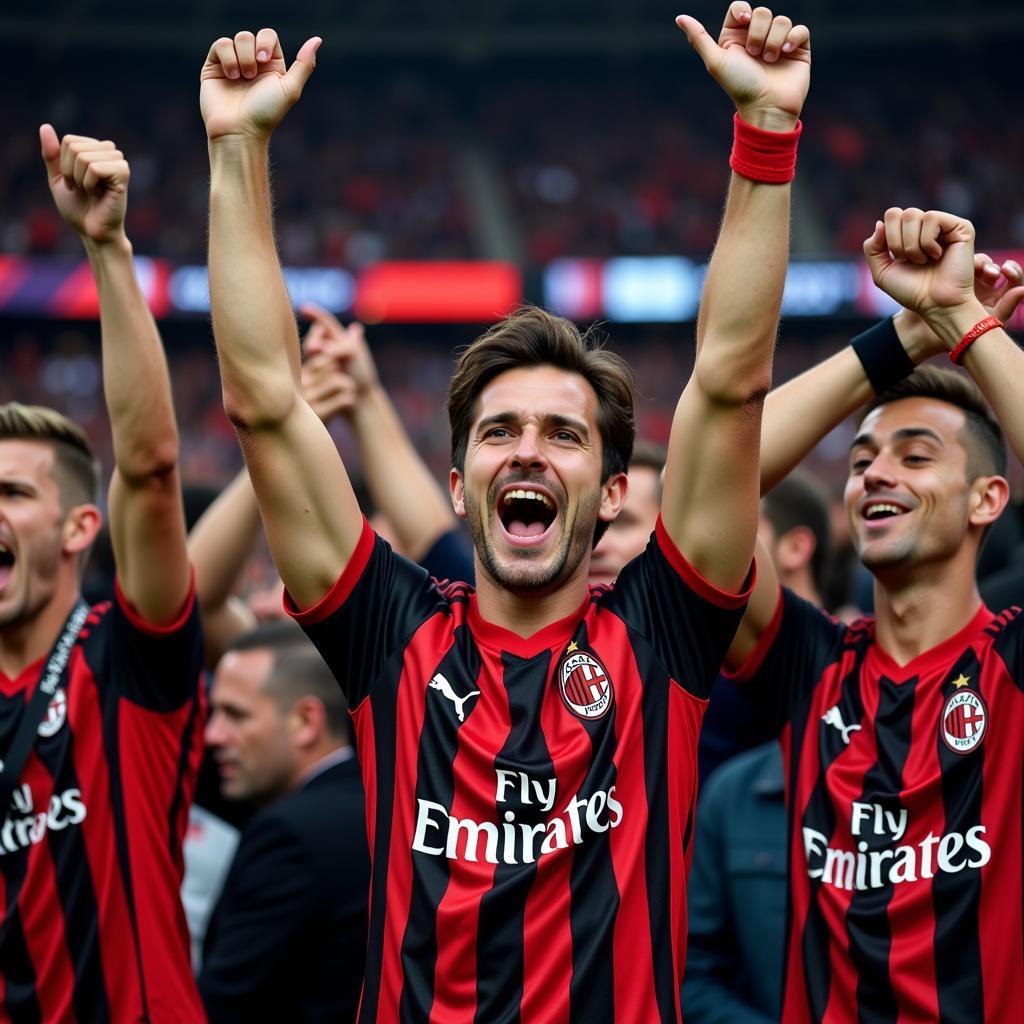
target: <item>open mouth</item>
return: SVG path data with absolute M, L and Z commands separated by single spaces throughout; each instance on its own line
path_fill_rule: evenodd
M 15 557 L 12 551 L 4 542 L 0 542 L 0 590 L 5 585 L 10 577 L 15 561 Z
M 871 501 L 862 505 L 861 516 L 865 521 L 873 523 L 889 520 L 904 515 L 909 510 L 904 507 L 891 502 Z
M 497 504 L 497 516 L 506 534 L 514 543 L 527 544 L 536 543 L 546 536 L 557 518 L 557 508 L 552 498 L 543 492 L 532 488 L 510 487 L 500 495 Z

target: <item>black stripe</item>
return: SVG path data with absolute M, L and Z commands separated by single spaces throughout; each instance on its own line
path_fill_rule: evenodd
M 119 732 L 120 699 L 112 688 L 100 688 L 100 696 L 102 703 L 103 742 L 110 780 L 110 797 L 115 843 L 127 904 L 133 939 L 132 961 L 138 977 L 141 1002 L 141 1016 L 139 1024 L 149 1024 L 150 1020 L 145 974 L 142 965 L 137 912 L 134 897 L 134 888 L 129 847 L 120 753 Z M 130 958 L 125 955 L 126 967 Z
M 448 857 L 410 850 L 413 873 L 409 913 L 401 949 L 403 985 L 399 1009 L 400 1021 L 412 1023 L 428 1020 L 434 999 L 434 979 L 437 955 L 437 911 L 451 878 Z M 399 684 L 426 688 L 424 715 L 417 760 L 416 803 L 412 812 L 416 821 L 422 799 L 451 810 L 454 794 L 454 761 L 458 748 L 458 732 L 463 723 L 458 720 L 455 705 L 440 693 L 428 687 L 429 680 L 403 677 Z M 455 630 L 453 645 L 431 674 L 442 673 L 460 696 L 480 687 L 476 684 L 480 673 L 480 657 L 468 626 L 463 625 Z M 467 722 L 476 701 L 465 708 Z M 445 836 L 437 841 L 443 846 Z
M 41 1012 L 36 995 L 37 980 L 25 938 L 20 913 L 15 907 L 12 913 L 5 915 L 0 942 L 0 957 L 4 986 L 3 1008 L 10 1017 L 13 1024 L 41 1024 Z M 27 863 L 27 852 L 15 858 L 6 853 L 0 859 L 0 870 L 3 874 L 10 906 L 10 893 L 19 891 L 24 880 Z
M 630 630 L 628 634 L 636 659 L 640 683 L 643 687 L 641 705 L 645 786 L 648 820 L 644 851 L 648 908 L 655 992 L 661 1022 L 676 1021 L 676 990 L 675 941 L 670 900 L 665 897 L 672 890 L 671 869 L 671 844 L 669 780 L 668 744 L 670 715 L 669 706 L 671 688 L 676 685 L 643 639 Z M 683 838 L 683 857 L 687 854 L 692 832 L 695 791 L 691 795 L 690 813 Z M 696 762 L 694 753 L 694 787 L 696 787 Z
M 55 882 L 64 920 L 52 926 L 62 927 L 73 967 L 73 1003 L 76 1019 L 101 1024 L 110 1020 L 110 1009 L 100 954 L 100 910 L 81 826 L 65 822 L 75 806 L 68 808 L 63 802 L 65 794 L 74 789 L 78 791 L 78 801 L 85 808 L 90 800 L 104 799 L 104 794 L 84 794 L 73 767 L 75 737 L 69 720 L 56 735 L 36 742 L 36 755 L 53 778 L 53 798 L 50 809 L 56 824 L 65 823 L 65 828 L 49 829 L 47 834 L 53 865 Z M 72 682 L 74 686 L 96 686 L 84 673 Z
M 934 949 L 939 1018 L 942 1024 L 981 1019 L 984 1015 L 979 920 L 982 873 L 978 870 L 942 871 L 936 862 L 932 887 L 935 928 Z M 945 822 L 944 835 L 955 832 L 962 836 L 982 822 L 983 773 L 986 743 L 982 743 L 967 754 L 958 754 L 948 748 L 942 736 L 941 721 L 936 724 L 936 741 L 940 765 Z M 970 679 L 970 689 L 977 692 L 981 666 L 972 649 L 968 649 L 949 673 L 943 687 L 943 702 L 958 691 L 952 682 L 962 674 Z M 963 849 L 957 854 L 957 861 L 973 857 L 973 850 Z M 937 858 L 940 850 L 937 846 L 933 854 Z
M 517 863 L 498 862 L 491 889 L 481 899 L 477 944 L 477 997 L 476 1024 L 511 1024 L 520 1020 L 524 970 L 524 930 L 526 901 L 535 878 L 543 833 L 536 836 L 532 862 L 523 858 L 524 843 L 519 825 L 538 826 L 560 810 L 562 794 L 556 793 L 554 806 L 546 813 L 531 786 L 535 780 L 542 786 L 555 779 L 554 766 L 544 738 L 540 718 L 551 662 L 550 651 L 527 660 L 503 652 L 503 682 L 509 701 L 511 729 L 503 747 L 495 759 L 493 768 L 514 773 L 504 779 L 521 779 L 523 766 L 530 766 L 527 795 L 529 802 L 524 801 L 521 785 L 502 786 L 503 801 L 495 803 L 494 819 L 500 829 L 511 823 L 516 840 L 511 849 Z M 505 813 L 513 814 L 515 820 L 509 824 Z
M 570 876 L 570 925 L 573 947 L 573 970 L 570 985 L 570 1020 L 593 1022 L 611 1019 L 614 1010 L 614 929 L 614 921 L 618 911 L 620 896 L 613 869 L 609 829 L 602 833 L 585 835 L 585 843 L 575 847 Z M 599 720 L 580 719 L 580 723 L 590 736 L 593 750 L 589 768 L 577 794 L 563 794 L 559 802 L 563 807 L 575 800 L 588 800 L 599 791 L 608 793 L 615 784 L 617 775 L 613 759 L 617 749 L 615 722 L 618 711 L 617 705 L 613 700 L 611 709 Z M 581 624 L 575 638 L 581 649 L 587 646 L 585 624 Z M 586 813 L 581 806 L 576 813 Z
M 835 812 L 827 789 L 826 774 L 832 763 L 846 748 L 839 730 L 816 719 L 811 720 L 809 703 L 801 711 L 802 718 L 798 736 L 796 717 L 793 721 L 791 757 L 791 779 L 798 780 L 802 746 L 806 742 L 817 742 L 819 749 L 819 768 L 816 782 L 799 824 L 802 836 L 805 827 L 824 835 L 826 844 L 834 835 L 836 824 Z M 828 1002 L 831 985 L 830 947 L 832 938 L 818 901 L 818 893 L 823 881 L 819 878 L 810 878 L 807 916 L 802 924 L 801 939 L 801 953 L 806 994 L 812 1020 L 817 1024 L 823 1020 Z M 838 706 L 845 724 L 861 723 L 864 716 L 860 671 L 864 650 L 862 645 L 852 669 L 842 681 Z M 811 701 L 821 687 L 829 685 L 829 676 L 840 669 L 840 663 L 834 662 L 825 669 L 821 679 L 811 692 Z M 791 810 L 788 814 L 791 844 L 797 823 Z
M 875 832 L 874 816 L 861 824 L 860 835 L 853 838 L 858 855 L 863 854 L 868 858 L 867 888 L 855 890 L 845 917 L 851 961 L 858 973 L 857 993 L 858 1021 L 881 1024 L 898 1020 L 898 1006 L 889 971 L 892 936 L 887 911 L 896 887 L 889 879 L 890 857 L 883 861 L 870 855 L 879 851 L 891 851 L 895 841 L 884 816 L 881 831 Z M 899 685 L 884 676 L 878 680 L 879 696 L 874 725 L 877 760 L 865 774 L 860 802 L 878 807 L 894 815 L 907 814 L 898 801 L 903 787 L 903 768 L 910 751 L 913 713 L 918 677 Z M 878 876 L 885 884 L 871 889 L 873 859 L 878 868 Z
M 200 688 L 205 684 L 201 676 L 197 679 L 197 689 L 193 696 L 189 715 L 183 731 L 176 770 L 176 778 L 173 797 L 169 815 L 167 842 L 171 861 L 181 867 L 183 858 L 183 845 L 180 838 L 183 834 L 178 816 L 189 813 L 185 803 L 185 779 L 189 770 L 189 762 L 192 751 L 191 746 L 200 715 Z

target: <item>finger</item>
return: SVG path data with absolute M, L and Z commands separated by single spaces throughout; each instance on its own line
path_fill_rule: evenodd
M 306 41 L 300 49 L 295 60 L 288 69 L 284 77 L 284 82 L 293 100 L 298 99 L 316 64 L 316 54 L 322 43 L 322 39 L 318 37 L 312 37 Z
M 100 150 L 96 151 L 86 150 L 76 154 L 74 164 L 74 179 L 77 187 L 86 187 L 84 183 L 89 168 L 95 164 L 116 161 L 124 161 L 123 152 L 115 149 L 110 151 Z
M 929 258 L 922 249 L 922 231 L 925 220 L 924 212 L 917 208 L 908 208 L 903 211 L 900 221 L 900 228 L 902 240 L 902 253 L 903 257 L 919 264 L 927 263 Z M 941 248 L 939 254 L 941 257 Z
M 241 76 L 233 39 L 226 37 L 221 37 L 214 42 L 208 55 L 207 65 L 221 65 L 224 76 L 230 79 L 237 79 Z
M 863 242 L 863 251 L 870 270 L 874 279 L 877 280 L 879 272 L 892 260 L 887 239 L 888 235 L 886 226 L 883 221 L 877 221 L 873 233 Z
M 943 248 L 939 241 L 942 230 L 941 220 L 933 211 L 929 211 L 923 218 L 921 225 L 920 248 L 926 259 L 938 260 L 942 258 Z
M 85 172 L 81 186 L 86 192 L 103 191 L 119 188 L 126 186 L 130 175 L 130 170 L 127 161 L 123 159 L 90 162 Z
M 1016 260 L 1008 259 L 1002 264 L 1001 271 L 1003 275 L 1010 284 L 1013 285 L 1024 281 L 1024 269 Z
M 1024 298 L 1024 286 L 1018 285 L 1007 290 L 1002 294 L 992 309 L 993 314 L 1005 324 L 1009 321 Z
M 676 18 L 676 25 L 683 30 L 691 47 L 695 50 L 708 69 L 719 57 L 721 52 L 717 42 L 711 38 L 702 24 L 694 18 L 688 15 L 681 15 Z
M 942 211 L 928 211 L 929 216 L 937 218 L 939 226 L 939 241 L 943 246 L 959 242 L 964 242 L 973 244 L 975 236 L 975 230 L 972 222 L 962 217 Z
M 766 62 L 772 63 L 778 60 L 781 53 L 782 46 L 786 41 L 792 28 L 792 21 L 787 16 L 777 16 L 772 20 L 763 49 L 763 57 Z
M 87 137 L 67 134 L 61 139 L 60 148 L 60 171 L 69 187 L 74 187 L 74 165 L 77 153 L 85 148 L 98 147 L 98 140 Z
M 301 316 L 332 331 L 341 332 L 344 328 L 335 316 L 325 308 L 315 303 L 304 303 L 298 308 Z
M 255 35 L 249 31 L 239 31 L 234 38 L 234 47 L 242 78 L 249 79 L 254 78 L 258 72 L 255 51 Z
M 889 208 L 884 215 L 884 219 L 886 242 L 889 250 L 896 259 L 903 258 L 902 223 L 902 210 L 898 208 Z
M 51 124 L 45 122 L 39 129 L 41 151 L 48 176 L 51 182 L 55 182 L 61 176 L 60 161 L 60 143 L 55 130 Z
M 752 11 L 752 5 L 744 0 L 736 0 L 728 7 L 723 27 L 723 31 L 727 29 L 734 29 L 743 27 L 751 21 Z
M 802 24 L 793 27 L 790 31 L 787 38 L 782 47 L 782 52 L 785 54 L 795 53 L 804 49 L 809 49 L 810 30 L 807 26 Z
M 987 284 L 994 284 L 1001 272 L 1000 269 L 988 255 L 983 253 L 976 253 L 974 257 L 974 270 L 976 278 L 987 279 Z
M 258 64 L 266 64 L 276 56 L 283 58 L 277 33 L 274 29 L 264 28 L 257 33 L 255 40 L 255 55 Z
M 754 57 L 762 54 L 773 20 L 771 9 L 764 7 L 758 7 L 753 10 L 747 32 L 746 45 L 747 52 Z

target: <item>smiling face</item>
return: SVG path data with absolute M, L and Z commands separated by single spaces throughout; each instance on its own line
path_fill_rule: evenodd
M 897 565 L 913 565 L 950 559 L 962 549 L 971 524 L 983 527 L 991 518 L 984 499 L 987 477 L 968 480 L 968 453 L 964 445 L 965 416 L 962 410 L 944 401 L 915 396 L 883 405 L 866 416 L 850 451 L 850 472 L 845 491 L 845 502 L 855 546 L 864 565 L 873 572 Z
M 495 377 L 480 393 L 468 440 L 464 473 L 452 470 L 451 487 L 456 512 L 465 517 L 484 571 L 499 585 L 512 590 L 551 591 L 574 575 L 591 551 L 597 521 L 614 519 L 625 493 L 625 474 L 616 474 L 602 484 L 602 445 L 597 419 L 597 398 L 591 386 L 580 375 L 546 365 L 509 370 Z
M 41 441 L 7 439 L 0 441 L 0 628 L 17 626 L 34 617 L 52 600 L 60 585 L 58 570 L 66 553 L 65 522 L 59 487 L 53 474 L 55 453 L 51 445 Z

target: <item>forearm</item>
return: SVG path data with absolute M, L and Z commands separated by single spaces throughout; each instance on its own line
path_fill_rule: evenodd
M 355 406 L 350 422 L 361 451 L 366 482 L 375 505 L 387 516 L 406 554 L 414 560 L 421 558 L 441 534 L 453 528 L 456 522 L 451 505 L 412 443 L 387 393 L 378 383 L 368 391 Z
M 97 286 L 100 304 L 103 387 L 111 425 L 115 462 L 120 475 L 127 484 L 143 483 L 151 478 L 165 475 L 177 466 L 178 440 L 168 369 L 158 330 L 135 277 L 131 244 L 122 236 L 121 241 L 102 244 L 86 241 L 85 245 Z
M 246 563 L 260 534 L 261 521 L 255 495 L 247 471 L 243 469 L 207 509 L 189 534 L 188 545 L 190 561 L 194 565 L 196 592 L 201 611 L 207 613 L 224 607 L 235 590 Z
M 299 393 L 299 340 L 290 300 L 278 260 L 273 231 L 266 142 L 232 137 L 210 143 L 211 174 L 209 268 L 212 319 L 219 359 L 225 407 L 235 424 L 247 430 L 280 423 L 293 407 Z

